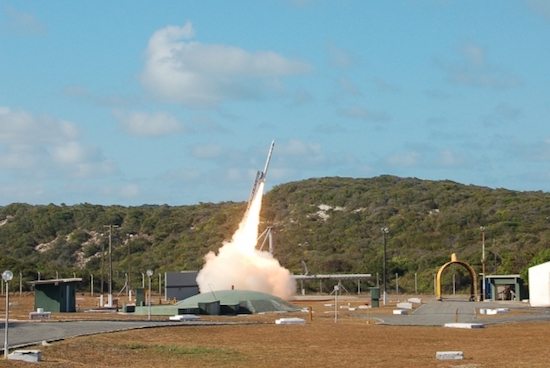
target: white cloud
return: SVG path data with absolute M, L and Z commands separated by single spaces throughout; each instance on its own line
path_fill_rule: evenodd
M 338 78 L 337 82 L 341 90 L 348 94 L 353 95 L 361 95 L 361 93 L 359 89 L 356 84 L 353 83 L 349 78 L 341 77 L 342 78 Z
M 40 155 L 36 148 L 31 145 L 19 144 L 14 144 L 3 147 L 0 143 L 0 145 L 3 149 L 3 152 L 1 154 L 0 169 L 24 169 L 31 168 L 37 164 L 41 156 Z
M 334 68 L 343 69 L 351 69 L 359 64 L 359 58 L 351 52 L 339 47 L 335 45 L 331 42 L 328 42 L 326 48 L 327 56 L 328 60 L 327 61 L 328 65 Z
M 526 3 L 532 8 L 534 12 L 548 19 L 550 19 L 550 2 L 547 0 L 526 0 Z
M 138 102 L 134 99 L 136 98 L 120 95 L 95 95 L 85 87 L 74 85 L 64 87 L 61 92 L 65 96 L 90 102 L 97 106 L 106 107 L 120 108 L 122 106 L 127 106 L 134 105 Z
M 392 166 L 405 167 L 417 166 L 417 165 L 421 164 L 422 159 L 422 155 L 420 153 L 413 151 L 405 153 L 396 153 L 391 155 L 386 158 L 386 163 Z
M 180 122 L 172 115 L 166 112 L 156 112 L 151 114 L 146 112 L 125 112 L 121 110 L 114 110 L 113 113 L 114 117 L 120 122 L 123 129 L 125 131 L 129 134 L 137 136 L 161 136 L 170 134 L 184 130 L 184 125 Z
M 27 182 L 19 182 L 15 184 L 7 184 L 0 185 L 0 197 L 7 198 L 13 203 L 18 202 L 22 202 L 31 203 L 37 201 L 42 201 L 44 197 L 50 194 L 41 184 L 34 181 L 29 181 Z
M 281 86 L 279 78 L 311 72 L 311 66 L 305 62 L 288 59 L 277 53 L 270 51 L 252 53 L 236 47 L 187 41 L 196 35 L 192 25 L 189 21 L 183 27 L 171 26 L 156 31 L 150 38 L 146 52 L 146 64 L 141 76 L 141 82 L 153 95 L 162 100 L 180 103 L 189 107 L 198 108 L 214 107 L 226 100 L 252 99 Z
M 22 110 L 14 111 L 6 107 L 0 107 L 0 151 L 2 151 L 2 160 L 0 160 L 0 168 L 17 171 L 21 175 L 31 178 L 35 177 L 46 178 L 59 176 L 80 178 L 104 175 L 116 172 L 116 166 L 112 161 L 104 159 L 99 149 L 91 146 L 84 146 L 78 141 L 79 133 L 75 124 L 44 115 L 36 116 Z
M 395 153 L 390 155 L 384 160 L 386 164 L 396 167 L 411 167 L 440 169 L 443 168 L 451 168 L 462 167 L 471 163 L 471 161 L 467 154 L 456 152 L 451 149 L 445 149 L 437 150 L 427 146 L 423 146 L 418 149 L 414 149 L 403 153 Z
M 129 184 L 122 186 L 105 186 L 100 189 L 100 193 L 103 195 L 113 197 L 135 198 L 142 194 L 141 190 L 137 184 Z
M 442 167 L 453 167 L 460 166 L 464 165 L 466 160 L 449 149 L 446 149 L 439 152 L 438 157 L 435 162 L 435 166 Z
M 43 36 L 47 34 L 48 30 L 45 24 L 41 22 L 33 15 L 26 13 L 19 12 L 13 8 L 9 6 L 4 6 L 4 9 L 7 16 L 7 20 L 5 26 L 7 30 L 17 35 L 22 36 Z
M 277 154 L 289 156 L 319 155 L 320 153 L 321 147 L 319 143 L 307 142 L 291 139 L 286 144 L 282 143 L 277 145 Z
M 36 117 L 25 111 L 21 110 L 13 111 L 7 107 L 0 107 L 0 144 L 25 144 L 46 143 L 51 144 L 60 143 L 78 138 L 78 130 L 75 124 L 66 121 L 60 120 L 44 115 Z
M 222 153 L 222 148 L 218 145 L 213 143 L 209 143 L 207 144 L 201 145 L 197 145 L 192 148 L 192 155 L 197 158 L 202 159 L 209 159 L 217 157 Z
M 53 159 L 61 164 L 77 164 L 80 162 L 88 160 L 93 154 L 92 150 L 86 149 L 77 142 L 73 141 L 64 144 L 55 146 L 52 150 L 52 155 Z
M 377 122 L 386 122 L 391 120 L 391 117 L 387 113 L 374 111 L 355 105 L 351 105 L 348 109 L 340 111 L 340 115 L 347 117 L 354 118 L 366 121 Z
M 434 59 L 435 65 L 443 70 L 447 75 L 448 80 L 452 83 L 480 87 L 488 87 L 498 89 L 512 88 L 521 85 L 521 81 L 514 75 L 508 71 L 486 60 L 486 50 L 478 45 L 468 43 L 461 48 L 462 60 L 455 63 L 446 62 L 438 59 Z
M 297 89 L 292 96 L 292 106 L 301 106 L 305 105 L 314 101 L 314 97 L 311 93 L 307 91 L 302 89 Z
M 170 171 L 160 176 L 159 179 L 163 181 L 194 181 L 198 180 L 201 176 L 201 172 L 196 168 L 190 169 L 185 169 L 183 168 L 176 171 Z
M 506 103 L 500 103 L 493 109 L 492 113 L 486 115 L 482 117 L 483 124 L 486 126 L 501 126 L 508 123 L 513 122 L 517 122 L 521 115 L 521 110 L 510 105 Z
M 401 88 L 399 86 L 392 84 L 388 83 L 380 78 L 377 77 L 373 79 L 373 81 L 379 92 L 385 92 L 396 93 L 401 92 Z
M 338 161 L 339 158 L 333 158 L 325 156 L 323 153 L 321 144 L 316 142 L 309 142 L 292 139 L 285 143 L 276 143 L 274 152 L 274 156 L 278 158 L 279 157 L 290 164 L 294 169 L 309 170 L 316 170 L 323 167 L 331 160 Z M 270 167 L 275 166 L 272 161 Z M 268 170 L 272 171 L 272 167 Z M 284 170 L 284 167 L 279 168 Z
M 520 147 L 522 151 L 522 156 L 530 160 L 547 162 L 550 161 L 550 138 L 545 138 L 534 144 L 526 145 L 521 145 Z

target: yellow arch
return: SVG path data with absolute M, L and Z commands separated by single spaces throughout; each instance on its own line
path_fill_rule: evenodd
M 436 283 L 436 294 L 438 300 L 442 300 L 441 293 L 441 276 L 443 272 L 449 265 L 453 264 L 457 264 L 461 265 L 466 268 L 469 272 L 472 280 L 471 287 L 471 293 L 470 300 L 477 300 L 477 278 L 475 270 L 471 266 L 465 262 L 459 261 L 455 253 L 451 254 L 451 261 L 444 264 L 439 270 L 437 274 Z

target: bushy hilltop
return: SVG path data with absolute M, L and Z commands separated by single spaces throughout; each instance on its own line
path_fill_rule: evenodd
M 381 176 L 367 179 L 329 177 L 292 182 L 276 186 L 264 196 L 260 233 L 268 226 L 272 227 L 274 254 L 281 264 L 295 274 L 303 273 L 306 265 L 309 274 L 344 273 L 371 273 L 375 283 L 377 272 L 381 281 L 383 253 L 383 235 L 381 229 L 386 226 L 388 287 L 395 287 L 395 274 L 399 277 L 400 291 L 414 291 L 416 275 L 418 292 L 433 292 L 433 274 L 455 253 L 481 273 L 482 225 L 485 236 L 487 274 L 523 274 L 528 266 L 550 259 L 550 194 L 542 192 L 521 192 L 460 184 L 450 181 L 431 181 L 390 176 Z M 144 205 L 138 207 L 104 206 L 88 204 L 35 206 L 17 203 L 0 208 L 0 267 L 11 269 L 16 276 L 20 272 L 25 280 L 35 280 L 39 271 L 44 278 L 76 276 L 84 279 L 82 288 L 89 288 L 90 273 L 98 280 L 102 267 L 106 276 L 108 269 L 107 255 L 102 266 L 102 254 L 108 250 L 109 232 L 107 225 L 114 225 L 111 238 L 113 270 L 115 289 L 123 287 L 125 274 L 129 274 L 133 286 L 140 286 L 143 272 L 150 268 L 157 272 L 201 269 L 205 253 L 216 250 L 234 233 L 246 209 L 246 203 L 225 202 L 217 204 L 203 203 L 191 206 Z M 470 278 L 461 268 L 452 268 L 445 275 L 444 285 L 455 273 L 459 288 L 467 288 Z

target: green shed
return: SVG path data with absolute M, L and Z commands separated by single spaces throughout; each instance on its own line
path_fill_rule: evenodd
M 76 287 L 77 283 L 83 280 L 80 278 L 69 278 L 67 279 L 61 279 L 39 280 L 28 282 L 33 286 L 35 293 L 35 310 L 41 307 L 44 311 L 57 312 L 76 312 Z
M 501 300 L 513 300 L 520 301 L 526 297 L 528 293 L 526 288 L 519 274 L 514 274 L 510 275 L 485 275 L 487 289 L 490 293 L 490 299 L 494 301 Z

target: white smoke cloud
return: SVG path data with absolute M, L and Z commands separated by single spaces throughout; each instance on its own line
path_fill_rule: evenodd
M 267 293 L 288 300 L 294 293 L 296 289 L 295 281 L 291 277 L 290 272 L 286 269 L 268 252 L 260 251 L 255 248 L 258 236 L 259 215 L 261 206 L 264 184 L 260 183 L 252 203 L 238 229 L 233 236 L 232 240 L 223 244 L 217 255 L 213 252 L 209 252 L 205 257 L 206 263 L 197 276 L 197 281 L 201 293 L 219 290 L 227 290 L 233 287 L 238 290 L 249 290 Z

